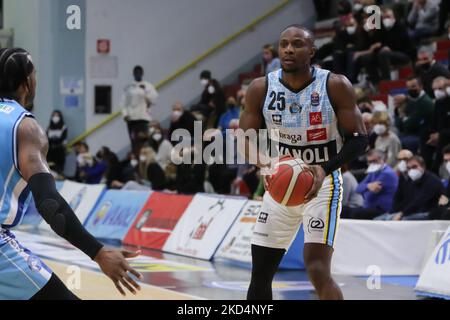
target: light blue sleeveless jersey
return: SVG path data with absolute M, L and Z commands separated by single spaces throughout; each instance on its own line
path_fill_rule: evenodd
M 312 67 L 313 80 L 299 91 L 295 91 L 282 81 L 282 69 L 267 74 L 267 92 L 262 112 L 268 129 L 277 129 L 279 134 L 270 138 L 277 142 L 280 155 L 289 155 L 301 159 L 308 164 L 319 164 L 330 160 L 342 149 L 343 140 L 338 127 L 337 118 L 329 98 L 327 90 L 327 84 L 330 71 Z
M 22 177 L 19 171 L 17 143 L 17 131 L 21 120 L 25 117 L 32 117 L 32 114 L 27 111 L 15 101 L 7 100 L 4 99 L 0 101 L 0 138 L 1 140 L 0 147 L 0 224 L 2 229 L 9 229 L 19 224 L 21 221 L 31 199 L 31 194 L 26 181 Z

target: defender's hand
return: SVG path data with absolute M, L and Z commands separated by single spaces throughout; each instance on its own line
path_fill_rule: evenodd
M 140 286 L 129 276 L 128 271 L 137 277 L 137 278 L 142 279 L 142 275 L 131 267 L 128 263 L 126 259 L 136 257 L 140 255 L 140 251 L 134 252 L 123 250 L 106 249 L 104 246 L 99 252 L 95 258 L 95 262 L 97 262 L 103 273 L 111 279 L 120 293 L 124 296 L 126 295 L 124 290 L 121 285 L 128 289 L 131 293 L 136 294 L 136 290 L 134 289 L 141 290 Z
M 321 166 L 317 165 L 314 165 L 310 166 L 305 166 L 305 169 L 310 172 L 313 176 L 313 184 L 309 192 L 306 194 L 305 199 L 305 203 L 307 203 L 316 197 L 321 187 L 326 176 L 326 174 L 324 170 Z

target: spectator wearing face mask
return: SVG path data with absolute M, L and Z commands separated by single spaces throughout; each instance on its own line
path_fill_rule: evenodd
M 373 125 L 373 131 L 377 134 L 377 138 L 375 142 L 375 149 L 379 150 L 386 154 L 387 158 L 386 162 L 389 166 L 394 167 L 396 163 L 396 157 L 398 153 L 401 149 L 401 143 L 397 135 L 390 130 L 390 124 L 391 126 L 389 115 L 385 112 L 375 112 L 372 119 Z
M 429 218 L 430 211 L 438 206 L 439 198 L 445 193 L 443 185 L 439 177 L 431 172 L 427 171 L 424 159 L 419 156 L 413 156 L 407 163 L 408 176 L 409 180 L 399 188 L 398 187 L 394 200 L 392 213 L 385 214 L 377 218 L 380 220 L 424 220 Z
M 116 189 L 121 189 L 130 181 L 138 181 L 138 175 L 137 170 L 139 163 L 139 161 L 135 154 L 129 151 L 125 160 L 124 160 L 119 163 L 120 173 L 120 178 L 111 182 L 111 188 Z
M 229 97 L 227 100 L 227 108 L 228 110 L 221 116 L 219 121 L 218 124 L 218 129 L 221 130 L 223 136 L 225 137 L 226 131 L 228 129 L 237 129 L 236 126 L 236 122 L 239 118 L 240 112 L 240 107 L 238 106 L 236 101 L 234 97 Z
M 119 179 L 118 174 L 119 168 L 119 164 L 116 156 L 115 158 L 116 162 L 114 162 L 110 149 L 106 147 L 102 147 L 97 153 L 94 162 L 92 166 L 89 166 L 82 169 L 80 175 L 84 183 L 91 184 L 107 183 L 109 188 L 109 183 L 116 179 Z M 113 179 L 109 180 L 109 174 L 110 174 Z
M 432 87 L 434 92 L 435 100 L 435 106 L 431 124 L 430 126 L 431 132 L 426 143 L 428 147 L 427 151 L 430 153 L 434 152 L 436 156 L 429 154 L 430 161 L 433 157 L 436 160 L 432 162 L 431 169 L 434 172 L 438 172 L 439 167 L 442 162 L 442 150 L 446 145 L 450 144 L 450 87 L 446 87 L 447 79 L 443 77 L 438 77 L 434 79 Z
M 49 164 L 51 169 L 59 174 L 63 173 L 66 156 L 66 149 L 68 130 L 64 122 L 63 115 L 59 110 L 55 110 L 52 114 L 49 125 L 46 132 L 48 137 L 49 147 L 47 157 L 47 161 Z
M 367 176 L 358 185 L 356 189 L 357 193 L 361 194 L 364 200 L 364 205 L 360 208 L 346 208 L 343 212 L 343 217 L 353 219 L 372 219 L 382 214 L 391 210 L 394 196 L 398 185 L 398 178 L 395 172 L 390 166 L 386 164 L 386 157 L 384 153 L 378 150 L 370 150 L 367 155 L 367 164 L 368 162 Z
M 391 80 L 391 75 L 392 65 L 401 66 L 408 64 L 415 56 L 415 48 L 409 36 L 407 28 L 402 22 L 397 20 L 392 9 L 388 8 L 384 8 L 382 17 L 381 48 L 377 53 L 377 62 L 381 77 L 382 80 Z
M 439 25 L 439 6 L 436 1 L 428 0 L 415 0 L 411 9 L 408 15 L 407 20 L 411 28 L 410 32 L 410 36 L 415 43 L 419 44 L 421 39 L 434 35 L 438 31 Z
M 442 152 L 443 156 L 443 166 L 446 173 L 446 177 L 447 177 L 445 182 L 446 186 L 445 193 L 439 198 L 438 205 L 437 209 L 432 209 L 430 213 L 430 219 L 437 220 L 450 220 L 450 162 L 450 144 L 444 147 Z
M 89 151 L 89 146 L 84 142 L 77 142 L 74 146 L 76 157 L 76 163 L 77 161 L 75 180 L 79 182 L 84 182 L 84 180 L 82 176 L 82 173 L 85 169 L 90 167 L 94 165 L 94 158 L 90 152 Z
M 262 52 L 264 71 L 264 75 L 266 75 L 281 68 L 281 64 L 276 50 L 273 45 L 269 44 L 265 44 L 263 48 L 263 54 Z
M 402 94 L 394 97 L 394 102 L 396 117 L 396 125 L 400 132 L 400 140 L 403 147 L 417 154 L 420 145 L 425 143 L 428 138 L 434 106 L 432 99 L 425 93 L 421 80 L 416 76 L 412 76 L 407 79 L 408 94 L 407 96 Z
M 149 111 L 150 108 L 156 101 L 158 94 L 156 90 L 152 84 L 143 80 L 144 70 L 141 66 L 136 66 L 133 71 L 134 82 L 126 87 L 122 99 L 121 104 L 123 117 L 127 124 L 131 143 L 132 150 L 137 156 L 143 144 L 143 142 L 141 135 L 147 133 L 150 120 L 151 122 L 151 117 Z
M 181 102 L 176 102 L 172 108 L 171 121 L 169 131 L 169 138 L 171 141 L 173 132 L 178 129 L 182 129 L 187 130 L 192 138 L 194 135 L 194 126 L 196 119 L 191 113 L 185 110 Z M 173 144 L 179 143 L 176 141 L 172 141 Z
M 152 189 L 157 190 L 164 190 L 168 185 L 168 179 L 166 171 L 171 163 L 171 155 L 173 146 L 168 140 L 164 138 L 160 130 L 155 130 L 153 134 L 150 137 L 149 142 L 149 146 L 153 152 L 149 153 L 141 153 L 141 158 L 142 162 L 146 164 L 145 177 L 152 185 Z
M 343 187 L 342 206 L 348 208 L 359 208 L 363 206 L 364 201 L 361 195 L 355 191 L 357 190 L 358 183 L 354 175 L 348 170 L 348 165 L 342 166 Z
M 407 161 L 413 157 L 413 153 L 409 150 L 405 149 L 401 149 L 398 153 L 396 158 L 397 162 L 395 166 L 395 170 L 400 178 L 401 181 L 401 177 L 402 178 L 406 179 L 408 177 L 407 174 Z
M 209 117 L 210 113 L 214 111 L 219 116 L 224 112 L 225 108 L 226 100 L 225 95 L 222 88 L 217 80 L 212 78 L 211 72 L 208 70 L 203 70 L 200 75 L 200 83 L 203 89 L 199 106 L 203 110 L 201 110 L 206 118 Z
M 432 86 L 433 82 L 435 78 L 440 77 L 450 78 L 450 71 L 442 64 L 438 62 L 434 59 L 434 55 L 431 49 L 425 48 L 421 48 L 417 55 L 417 61 L 415 67 L 415 72 L 420 78 L 422 82 L 425 91 L 431 98 L 435 98 L 434 93 Z

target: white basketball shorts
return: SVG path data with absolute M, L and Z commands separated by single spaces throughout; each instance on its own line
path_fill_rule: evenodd
M 336 170 L 330 175 L 326 177 L 320 190 L 316 198 L 307 203 L 298 206 L 288 207 L 280 204 L 273 199 L 268 192 L 265 193 L 261 210 L 255 225 L 252 237 L 252 244 L 260 246 L 288 250 L 303 222 L 304 238 L 305 243 L 318 243 L 327 245 L 333 247 L 338 227 L 340 215 L 342 207 L 342 175 L 340 170 Z

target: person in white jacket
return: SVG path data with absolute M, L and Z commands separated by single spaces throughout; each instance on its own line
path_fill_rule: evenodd
M 133 153 L 138 156 L 145 138 L 148 134 L 148 127 L 149 123 L 152 119 L 149 110 L 150 108 L 156 101 L 158 94 L 154 86 L 150 82 L 143 81 L 144 69 L 140 66 L 136 66 L 133 70 L 134 82 L 126 87 L 122 99 L 121 104 L 123 117 L 127 124 Z

